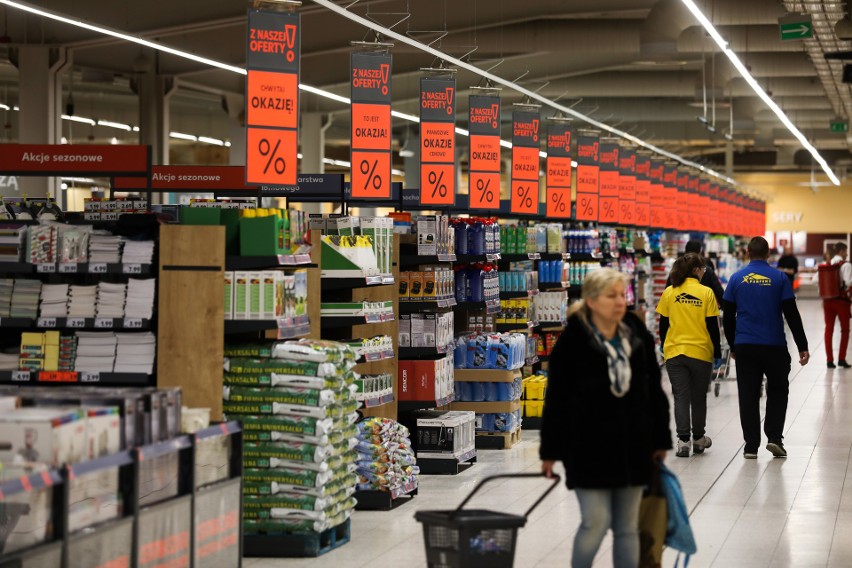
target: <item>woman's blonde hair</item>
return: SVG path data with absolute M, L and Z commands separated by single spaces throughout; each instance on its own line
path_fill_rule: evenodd
M 608 292 L 617 282 L 622 282 L 626 287 L 627 283 L 626 275 L 616 270 L 609 268 L 600 268 L 592 271 L 588 273 L 583 283 L 582 290 L 582 298 L 571 305 L 568 310 L 568 316 L 579 315 L 586 323 L 590 315 L 590 311 L 586 302 L 587 299 L 594 299 Z

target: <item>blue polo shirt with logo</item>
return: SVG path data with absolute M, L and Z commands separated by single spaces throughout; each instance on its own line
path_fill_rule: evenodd
M 787 346 L 781 305 L 785 300 L 796 299 L 789 278 L 782 272 L 770 266 L 767 261 L 752 260 L 748 265 L 734 274 L 730 279 L 723 297 L 724 301 L 736 303 L 736 326 L 735 345 L 748 344 L 779 346 Z

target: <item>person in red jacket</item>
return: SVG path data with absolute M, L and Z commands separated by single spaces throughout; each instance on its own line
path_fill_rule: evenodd
M 615 568 L 636 568 L 639 564 L 640 549 L 638 517 L 643 487 L 650 482 L 655 460 L 661 461 L 672 446 L 668 400 L 661 386 L 661 375 L 654 351 L 654 340 L 639 317 L 627 309 L 625 276 L 611 268 L 590 272 L 583 284 L 582 300 L 572 305 L 567 323 L 550 356 L 548 385 L 542 420 L 540 454 L 543 473 L 551 478 L 556 461 L 563 461 L 567 487 L 576 491 L 582 519 L 574 540 L 571 567 L 590 568 L 603 539 L 611 527 L 614 536 L 613 559 Z
M 830 265 L 839 264 L 842 288 L 840 297 L 823 299 L 824 318 L 825 324 L 824 340 L 827 359 L 827 368 L 832 369 L 837 367 L 846 368 L 852 367 L 846 360 L 846 354 L 849 341 L 850 329 L 850 300 L 844 291 L 852 289 L 852 265 L 848 261 L 848 249 L 846 243 L 838 243 L 833 246 L 835 255 L 831 258 Z M 834 364 L 833 343 L 834 328 L 836 318 L 840 323 L 840 341 L 837 365 Z

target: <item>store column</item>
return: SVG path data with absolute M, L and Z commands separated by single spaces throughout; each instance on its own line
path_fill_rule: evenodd
M 176 78 L 169 76 L 159 75 L 148 69 L 138 74 L 133 83 L 133 87 L 139 98 L 139 143 L 143 145 L 150 145 L 152 150 L 152 160 L 154 165 L 169 165 L 169 134 L 170 130 L 169 109 L 169 101 L 177 86 Z
M 325 115 L 321 113 L 303 113 L 301 117 L 300 136 L 300 145 L 302 156 L 299 168 L 300 173 L 320 174 L 325 173 L 324 165 L 325 151 L 325 132 L 331 125 L 332 120 L 330 114 L 324 124 L 323 119 Z M 322 213 L 322 204 L 316 204 L 304 203 L 301 210 L 311 213 Z
M 407 152 L 405 156 L 402 156 L 404 161 L 404 188 L 419 188 L 420 184 L 420 150 L 419 135 L 415 132 L 405 139 L 408 141 L 405 145 Z
M 17 66 L 19 73 L 19 93 L 18 142 L 28 144 L 59 144 L 62 134 L 62 126 L 61 122 L 62 88 L 61 74 L 70 63 L 70 58 L 65 49 L 60 47 L 34 46 L 24 45 L 12 51 L 11 60 Z M 37 177 L 20 177 L 19 182 L 20 194 L 25 194 L 32 197 L 53 196 L 59 195 L 57 178 Z
M 244 96 L 230 93 L 222 96 L 223 107 L 229 116 L 228 133 L 229 140 L 231 145 L 229 149 L 229 165 L 234 166 L 246 166 L 246 138 L 245 115 L 245 100 Z

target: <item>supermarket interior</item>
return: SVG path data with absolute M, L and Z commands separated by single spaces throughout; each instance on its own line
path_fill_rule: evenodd
M 846 364 L 852 273 L 845 253 L 852 244 L 851 148 L 852 2 L 821 0 L 538 0 L 252 0 L 248 1 L 0 0 L 0 548 L 0 568 L 259 568 L 401 564 L 431 568 L 637 566 L 656 566 L 687 560 L 691 566 L 852 567 L 852 373 Z M 664 472 L 651 480 L 632 473 L 623 487 L 638 488 L 629 532 L 636 552 L 626 552 L 616 504 L 597 548 L 580 550 L 595 488 L 615 495 L 622 485 L 578 484 L 565 431 L 573 421 L 560 396 L 606 390 L 613 424 L 639 419 L 614 439 L 584 421 L 582 461 L 611 470 L 616 456 L 645 452 L 657 377 L 667 402 Z M 735 290 L 742 282 L 783 291 L 775 311 L 759 320 L 787 322 L 785 349 L 796 351 L 781 390 L 769 370 L 759 372 L 761 422 L 783 390 L 783 445 L 771 417 L 757 457 L 747 431 L 743 357 L 734 356 L 750 312 Z M 682 388 L 669 364 L 684 328 L 664 307 L 666 288 L 686 286 L 677 273 L 699 249 L 701 268 L 688 275 L 727 289 L 703 301 L 684 292 L 675 301 L 706 308 L 706 378 L 692 404 L 693 439 L 683 433 Z M 622 306 L 610 338 L 599 325 L 605 278 Z M 572 324 L 587 331 L 593 348 L 573 346 Z M 560 450 L 553 479 L 545 476 L 555 439 Z M 790 305 L 801 314 L 803 333 L 790 318 Z

